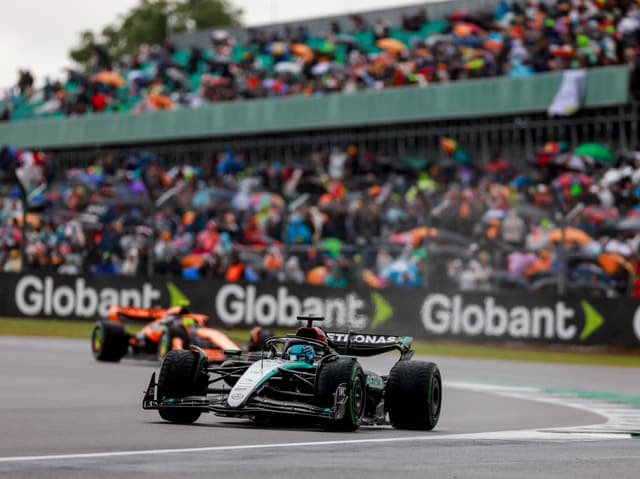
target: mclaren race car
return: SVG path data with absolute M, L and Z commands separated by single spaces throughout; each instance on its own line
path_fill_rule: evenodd
M 206 315 L 190 313 L 186 307 L 180 306 L 167 309 L 157 308 L 143 308 L 110 306 L 108 319 L 97 322 L 93 331 L 91 341 L 93 355 L 97 360 L 117 362 L 126 355 L 137 358 L 156 360 L 163 357 L 171 350 L 181 350 L 194 346 L 200 348 L 208 362 L 221 362 L 225 359 L 224 350 L 238 350 L 239 346 L 223 332 L 205 325 L 208 318 Z M 259 350 L 270 333 L 260 328 L 255 328 L 251 334 L 249 350 Z M 123 322 L 138 320 L 149 322 L 135 335 L 128 334 L 125 330 Z
M 225 417 L 245 417 L 259 422 L 291 417 L 320 425 L 330 430 L 353 431 L 361 425 L 391 424 L 394 428 L 428 430 L 435 428 L 440 415 L 442 400 L 442 382 L 438 366 L 432 362 L 413 361 L 412 338 L 354 333 L 331 333 L 312 325 L 319 318 L 298 318 L 308 322 L 294 334 L 266 339 L 262 352 L 251 356 L 229 351 L 238 355 L 217 366 L 209 366 L 205 352 L 198 347 L 170 351 L 163 360 L 158 377 L 153 373 L 143 399 L 143 409 L 156 409 L 164 420 L 176 423 L 193 423 L 206 411 Z M 386 376 L 363 370 L 358 358 L 386 353 L 397 350 L 399 358 Z

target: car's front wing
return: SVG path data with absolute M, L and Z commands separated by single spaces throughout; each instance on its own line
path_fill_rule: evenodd
M 348 399 L 346 384 L 342 384 L 337 388 L 333 407 L 325 408 L 306 403 L 295 401 L 280 401 L 258 396 L 251 397 L 246 404 L 238 408 L 233 408 L 228 405 L 227 400 L 230 390 L 215 390 L 208 396 L 188 396 L 183 398 L 158 400 L 156 392 L 155 372 L 144 394 L 143 409 L 167 409 L 171 408 L 196 409 L 202 412 L 212 412 L 219 416 L 232 417 L 243 417 L 270 414 L 303 416 L 321 419 L 339 419 L 344 416 Z

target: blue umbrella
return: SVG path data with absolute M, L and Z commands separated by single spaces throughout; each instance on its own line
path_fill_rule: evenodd
M 517 188 L 522 187 L 526 187 L 531 186 L 534 184 L 533 180 L 529 177 L 525 175 L 519 175 L 513 180 L 511 184 Z

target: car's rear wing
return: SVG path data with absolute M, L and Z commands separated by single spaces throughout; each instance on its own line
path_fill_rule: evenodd
M 150 321 L 158 319 L 165 315 L 167 308 L 150 308 L 130 307 L 111 305 L 108 311 L 108 319 L 115 321 L 130 320 L 135 320 Z
M 339 353 L 357 356 L 372 356 L 392 351 L 399 351 L 401 355 L 402 359 L 408 359 L 413 356 L 412 343 L 414 338 L 407 336 L 380 335 L 352 332 L 326 332 L 331 346 Z

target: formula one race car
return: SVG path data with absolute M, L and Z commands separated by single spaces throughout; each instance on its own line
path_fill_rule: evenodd
M 180 350 L 195 346 L 199 347 L 204 353 L 208 362 L 221 362 L 225 359 L 224 350 L 239 350 L 239 346 L 222 331 L 205 326 L 208 316 L 190 313 L 186 307 L 180 306 L 167 309 L 157 308 L 142 308 L 110 306 L 108 319 L 97 322 L 94 328 L 91 341 L 93 354 L 97 360 L 117 362 L 128 354 L 135 358 L 155 359 L 162 358 L 171 350 Z M 252 331 L 250 349 L 259 350 L 269 332 L 260 329 Z M 150 321 L 136 335 L 126 334 L 123 322 L 139 320 Z
M 388 420 L 394 428 L 430 430 L 436 426 L 440 415 L 442 399 L 441 375 L 435 363 L 413 360 L 412 338 L 354 333 L 330 333 L 312 325 L 321 318 L 298 318 L 308 323 L 293 335 L 268 338 L 261 353 L 250 356 L 240 354 L 216 367 L 208 366 L 205 352 L 198 348 L 170 351 L 163 360 L 157 381 L 154 371 L 143 399 L 143 409 L 157 409 L 163 419 L 176 423 L 193 423 L 205 411 L 226 417 L 244 417 L 259 421 L 290 417 L 302 418 L 331 430 L 354 431 L 361 425 L 385 424 Z M 357 358 L 392 352 L 399 351 L 399 359 L 386 376 L 363 370 Z

